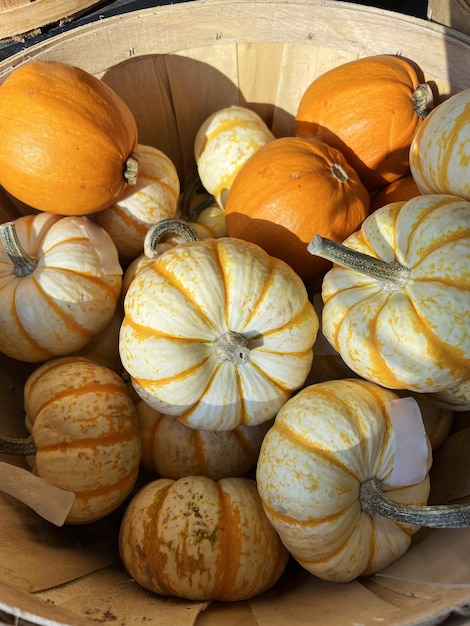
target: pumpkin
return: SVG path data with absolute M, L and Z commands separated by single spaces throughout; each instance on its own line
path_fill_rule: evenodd
M 217 482 L 202 476 L 190 476 L 178 480 L 158 479 L 147 484 L 133 497 L 124 514 L 119 537 L 120 554 L 125 568 L 132 578 L 143 587 L 157 594 L 201 601 L 210 600 L 229 602 L 246 600 L 267 590 L 281 577 L 288 560 L 288 553 L 264 513 L 254 480 L 238 477 L 221 479 Z
M 285 261 L 303 278 L 307 280 L 324 272 L 331 265 L 322 259 L 313 257 L 307 253 L 307 244 L 316 232 L 334 240 L 342 241 L 352 232 L 357 229 L 368 214 L 370 201 L 368 193 L 355 173 L 339 151 L 316 139 L 310 140 L 297 137 L 283 137 L 272 141 L 259 149 L 241 168 L 231 186 L 225 206 L 225 218 L 229 236 L 250 241 L 260 246 L 269 254 Z
M 409 157 L 412 176 L 422 193 L 442 193 L 456 195 L 470 201 L 470 177 L 468 164 L 470 157 L 469 143 L 470 139 L 470 88 L 453 95 L 436 106 L 420 127 L 415 135 L 411 144 Z
M 318 328 L 318 318 L 302 281 L 287 264 L 268 255 L 259 246 L 237 239 L 226 237 L 179 244 L 165 251 L 135 274 L 127 290 L 124 301 L 124 317 L 120 333 L 120 354 L 122 362 L 139 396 L 156 410 L 176 417 L 189 427 L 216 430 L 230 430 L 243 424 L 256 425 L 270 420 L 293 392 L 303 384 L 312 363 L 312 348 Z M 174 228 L 170 219 L 168 229 Z
M 75 493 L 75 499 L 66 520 L 67 525 L 93 522 L 106 516 L 122 504 L 133 488 L 136 481 L 140 464 L 141 444 L 136 409 L 124 382 L 115 372 L 90 360 L 78 357 L 61 357 L 47 362 L 33 371 L 26 381 L 24 389 L 24 401 L 26 413 L 26 425 L 31 434 L 30 441 L 11 443 L 10 453 L 32 455 L 31 463 L 34 473 L 57 487 Z
M 470 411 L 470 379 L 467 379 L 454 388 L 433 393 L 428 394 L 428 400 L 445 410 L 450 410 L 458 413 L 463 412 Z
M 57 356 L 66 355 L 81 349 L 112 320 L 119 298 L 122 284 L 122 270 L 115 245 L 105 231 L 85 216 L 61 216 L 51 213 L 41 212 L 35 215 L 24 216 L 0 226 L 0 323 L 2 330 L 0 337 L 0 351 L 20 361 L 38 362 Z
M 322 287 L 323 308 L 322 317 L 322 331 L 328 341 L 341 356 L 348 367 L 361 377 L 389 388 L 429 393 L 452 389 L 468 378 L 470 363 L 470 337 L 468 330 L 470 275 L 470 203 L 454 196 L 438 194 L 420 195 L 405 202 L 392 203 L 375 211 L 364 222 L 360 229 L 345 240 L 344 245 L 314 237 L 309 247 L 312 253 L 324 256 L 337 264 L 324 277 Z
M 163 219 L 175 217 L 180 191 L 180 185 L 177 170 L 172 161 L 161 151 L 151 146 L 139 144 L 137 148 L 139 167 L 139 176 L 136 185 L 128 188 L 122 197 L 113 204 L 105 209 L 94 214 L 93 220 L 106 230 L 113 240 L 118 250 L 121 262 L 126 265 L 142 253 L 144 238 L 149 228 L 155 223 Z
M 408 200 L 421 194 L 421 193 L 413 177 L 409 174 L 398 179 L 386 185 L 371 196 L 370 211 L 371 212 L 392 202 L 403 201 Z
M 213 195 L 220 207 L 224 208 L 227 194 L 239 169 L 254 152 L 274 138 L 273 134 L 259 115 L 254 111 L 245 107 L 233 105 L 214 112 L 208 117 L 200 127 L 196 135 L 194 145 L 194 153 L 199 177 L 206 190 Z
M 0 184 L 17 199 L 36 209 L 64 215 L 85 215 L 106 208 L 121 197 L 129 185 L 135 183 L 137 174 L 137 162 L 133 155 L 137 147 L 137 126 L 132 113 L 123 100 L 106 84 L 87 72 L 71 65 L 52 61 L 33 61 L 17 67 L 0 86 Z
M 439 527 L 470 524 L 470 505 L 453 507 L 440 506 L 434 507 L 426 506 L 430 485 L 426 471 L 431 461 L 424 448 L 423 476 L 414 478 L 413 484 L 405 484 L 393 478 L 396 454 L 396 438 L 390 415 L 390 403 L 397 400 L 396 394 L 373 383 L 357 379 L 345 379 L 314 384 L 300 391 L 281 408 L 272 427 L 263 440 L 257 466 L 257 486 L 266 514 L 291 554 L 306 570 L 320 578 L 335 582 L 344 582 L 379 571 L 406 552 L 413 534 L 423 525 Z
M 399 56 L 381 54 L 360 58 L 337 66 L 321 74 L 306 89 L 299 102 L 295 119 L 295 135 L 305 137 L 317 137 L 341 151 L 369 191 L 379 188 L 409 173 L 409 149 L 414 135 L 433 105 L 433 95 L 428 83 L 420 83 L 419 72 L 411 62 Z
M 218 480 L 228 477 L 243 476 L 255 465 L 263 437 L 271 425 L 271 421 L 255 426 L 241 426 L 228 431 L 202 430 L 188 427 L 175 418 L 152 409 L 148 404 L 141 400 L 136 406 L 142 440 L 142 466 L 164 478 L 178 479 L 190 475 L 206 476 L 214 480 Z

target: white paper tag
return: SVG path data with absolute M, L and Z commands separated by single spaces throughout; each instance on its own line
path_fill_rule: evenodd
M 422 482 L 426 477 L 428 470 L 428 443 L 420 408 L 416 400 L 411 397 L 405 397 L 387 402 L 387 407 L 394 431 L 396 444 L 395 451 L 395 462 L 389 483 L 393 487 L 408 486 Z
M 57 526 L 63 526 L 75 499 L 75 494 L 57 487 L 26 469 L 4 462 L 0 462 L 0 490 L 10 495 L 27 505 L 42 517 Z

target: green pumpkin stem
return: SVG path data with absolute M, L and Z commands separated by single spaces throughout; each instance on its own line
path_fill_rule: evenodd
M 14 265 L 14 275 L 20 278 L 27 276 L 33 272 L 37 265 L 38 261 L 37 259 L 30 256 L 25 250 L 21 244 L 18 237 L 15 226 L 13 222 L 8 222 L 0 225 L 0 240 L 6 253 Z
M 363 274 L 380 281 L 387 290 L 392 291 L 401 289 L 410 280 L 410 269 L 395 262 L 390 263 L 363 253 L 352 249 L 342 244 L 323 237 L 317 234 L 313 238 L 306 248 L 313 255 L 319 256 L 334 263 L 343 267 L 357 271 Z
M 168 218 L 158 222 L 150 228 L 145 237 L 144 242 L 144 253 L 147 258 L 155 258 L 157 255 L 157 244 L 161 242 L 165 236 L 173 234 L 178 234 L 187 242 L 199 241 L 199 238 L 195 230 L 184 220 L 175 218 Z
M 434 106 L 434 98 L 432 90 L 428 83 L 419 84 L 413 93 L 414 109 L 415 113 L 420 117 L 424 118 L 430 113 Z
M 395 501 L 385 496 L 381 488 L 380 483 L 376 478 L 371 478 L 360 485 L 360 502 L 363 510 L 371 515 L 377 514 L 401 523 L 412 524 L 424 527 L 435 528 L 461 528 L 470 526 L 470 504 L 436 505 L 406 505 Z
M 26 438 L 12 438 L 1 435 L 0 438 L 0 454 L 15 456 L 31 456 L 36 454 L 36 448 L 32 437 L 30 436 Z

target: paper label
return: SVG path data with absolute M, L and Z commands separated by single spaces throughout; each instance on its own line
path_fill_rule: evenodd
M 428 459 L 429 447 L 420 408 L 416 400 L 411 397 L 405 397 L 387 402 L 387 407 L 395 434 L 395 462 L 389 483 L 393 487 L 407 486 L 423 482 L 428 472 Z
M 57 526 L 63 526 L 75 499 L 75 493 L 61 489 L 32 473 L 28 470 L 5 462 L 0 462 L 0 490 L 19 500 L 31 508 L 43 518 Z

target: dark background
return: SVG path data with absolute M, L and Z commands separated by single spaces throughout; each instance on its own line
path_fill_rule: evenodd
M 173 0 L 111 0 L 102 2 L 98 7 L 63 25 L 55 24 L 42 28 L 40 34 L 33 36 L 25 37 L 24 40 L 0 43 L 0 60 L 25 49 L 33 44 L 58 34 L 89 22 L 124 13 L 134 10 L 138 10 L 155 6 L 174 4 Z M 357 4 L 367 5 L 398 12 L 426 19 L 428 0 L 374 0 L 372 0 L 355 0 Z M 184 2 L 189 0 L 178 0 Z

